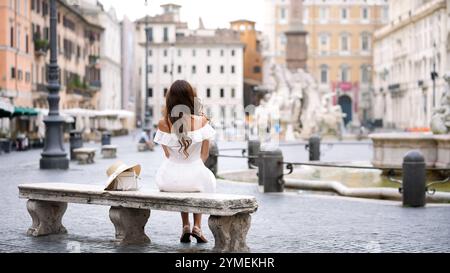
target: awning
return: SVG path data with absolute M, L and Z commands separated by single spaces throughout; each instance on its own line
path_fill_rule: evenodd
M 13 116 L 36 116 L 40 113 L 39 112 L 32 108 L 22 107 L 15 107 L 14 110 Z
M 0 118 L 9 117 L 11 117 L 14 111 L 14 106 L 8 102 L 3 100 L 0 100 Z
M 60 111 L 60 116 L 63 117 L 66 123 L 75 123 L 75 119 L 71 116 L 64 113 Z M 49 114 L 49 110 L 48 109 L 36 108 L 36 112 L 37 111 L 41 114 L 42 118 L 43 118 Z

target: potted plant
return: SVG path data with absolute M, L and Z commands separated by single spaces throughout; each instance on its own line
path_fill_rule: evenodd
M 35 47 L 35 52 L 37 52 L 39 54 L 46 54 L 49 48 L 49 44 L 48 40 L 42 39 L 35 39 L 34 43 Z

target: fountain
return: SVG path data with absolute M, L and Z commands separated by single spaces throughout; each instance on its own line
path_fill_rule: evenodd
M 316 133 L 322 136 L 333 136 L 341 138 L 342 136 L 343 119 L 344 115 L 339 105 L 333 105 L 333 97 L 336 95 L 331 92 L 321 92 L 318 87 L 313 77 L 302 69 L 291 71 L 285 65 L 272 64 L 270 70 L 270 78 L 265 88 L 272 91 L 263 98 L 260 105 L 255 110 L 256 131 L 263 132 L 272 130 L 270 125 L 279 124 L 280 131 L 275 133 L 280 133 L 281 138 L 287 141 L 292 141 L 298 139 L 307 139 Z
M 337 136 L 342 137 L 343 120 L 344 116 L 340 106 L 333 106 L 332 98 L 336 95 L 320 91 L 318 85 L 311 74 L 306 72 L 306 67 L 308 55 L 308 50 L 306 40 L 307 33 L 303 24 L 303 0 L 290 0 L 290 20 L 288 29 L 285 33 L 287 40 L 285 65 L 275 64 L 274 58 L 271 54 L 268 40 L 263 40 L 264 60 L 264 80 L 261 89 L 269 91 L 262 101 L 260 106 L 255 109 L 255 121 L 253 131 L 258 133 L 259 139 L 265 141 L 274 141 L 277 137 L 289 141 L 301 139 L 307 139 L 315 134 Z M 265 136 L 260 135 L 265 131 Z
M 431 127 L 432 133 L 391 133 L 375 134 L 368 136 L 372 139 L 374 146 L 374 157 L 372 163 L 374 166 L 382 169 L 401 168 L 404 155 L 409 151 L 414 150 L 420 151 L 425 157 L 427 168 L 450 169 L 450 72 L 443 77 L 447 83 L 446 89 L 441 100 L 441 106 L 435 111 L 431 121 Z

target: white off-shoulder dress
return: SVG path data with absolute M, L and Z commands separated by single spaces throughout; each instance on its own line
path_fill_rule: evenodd
M 188 132 L 188 137 L 193 141 L 187 151 L 190 156 L 186 157 L 182 150 L 180 153 L 180 144 L 176 135 L 168 133 L 158 130 L 154 138 L 154 142 L 166 146 L 169 151 L 169 158 L 165 158 L 161 166 L 156 173 L 156 182 L 160 191 L 167 192 L 201 192 L 210 193 L 215 192 L 216 184 L 216 180 L 214 175 L 204 164 L 201 158 L 201 149 L 203 140 L 212 140 L 216 132 L 208 123 L 200 129 L 194 131 Z

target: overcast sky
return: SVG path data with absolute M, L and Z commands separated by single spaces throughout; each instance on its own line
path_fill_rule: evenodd
M 264 0 L 149 0 L 149 6 L 145 6 L 145 0 L 99 0 L 104 6 L 107 11 L 111 5 L 115 8 L 118 18 L 122 19 L 125 14 L 129 19 L 133 20 L 144 16 L 147 12 L 152 15 L 161 13 L 160 4 L 173 3 L 182 5 L 181 12 L 181 17 L 182 21 L 188 22 L 190 28 L 198 28 L 198 18 L 202 17 L 204 23 L 206 28 L 228 28 L 230 21 L 241 19 L 247 19 L 257 22 L 257 29 L 262 31 L 264 16 Z

